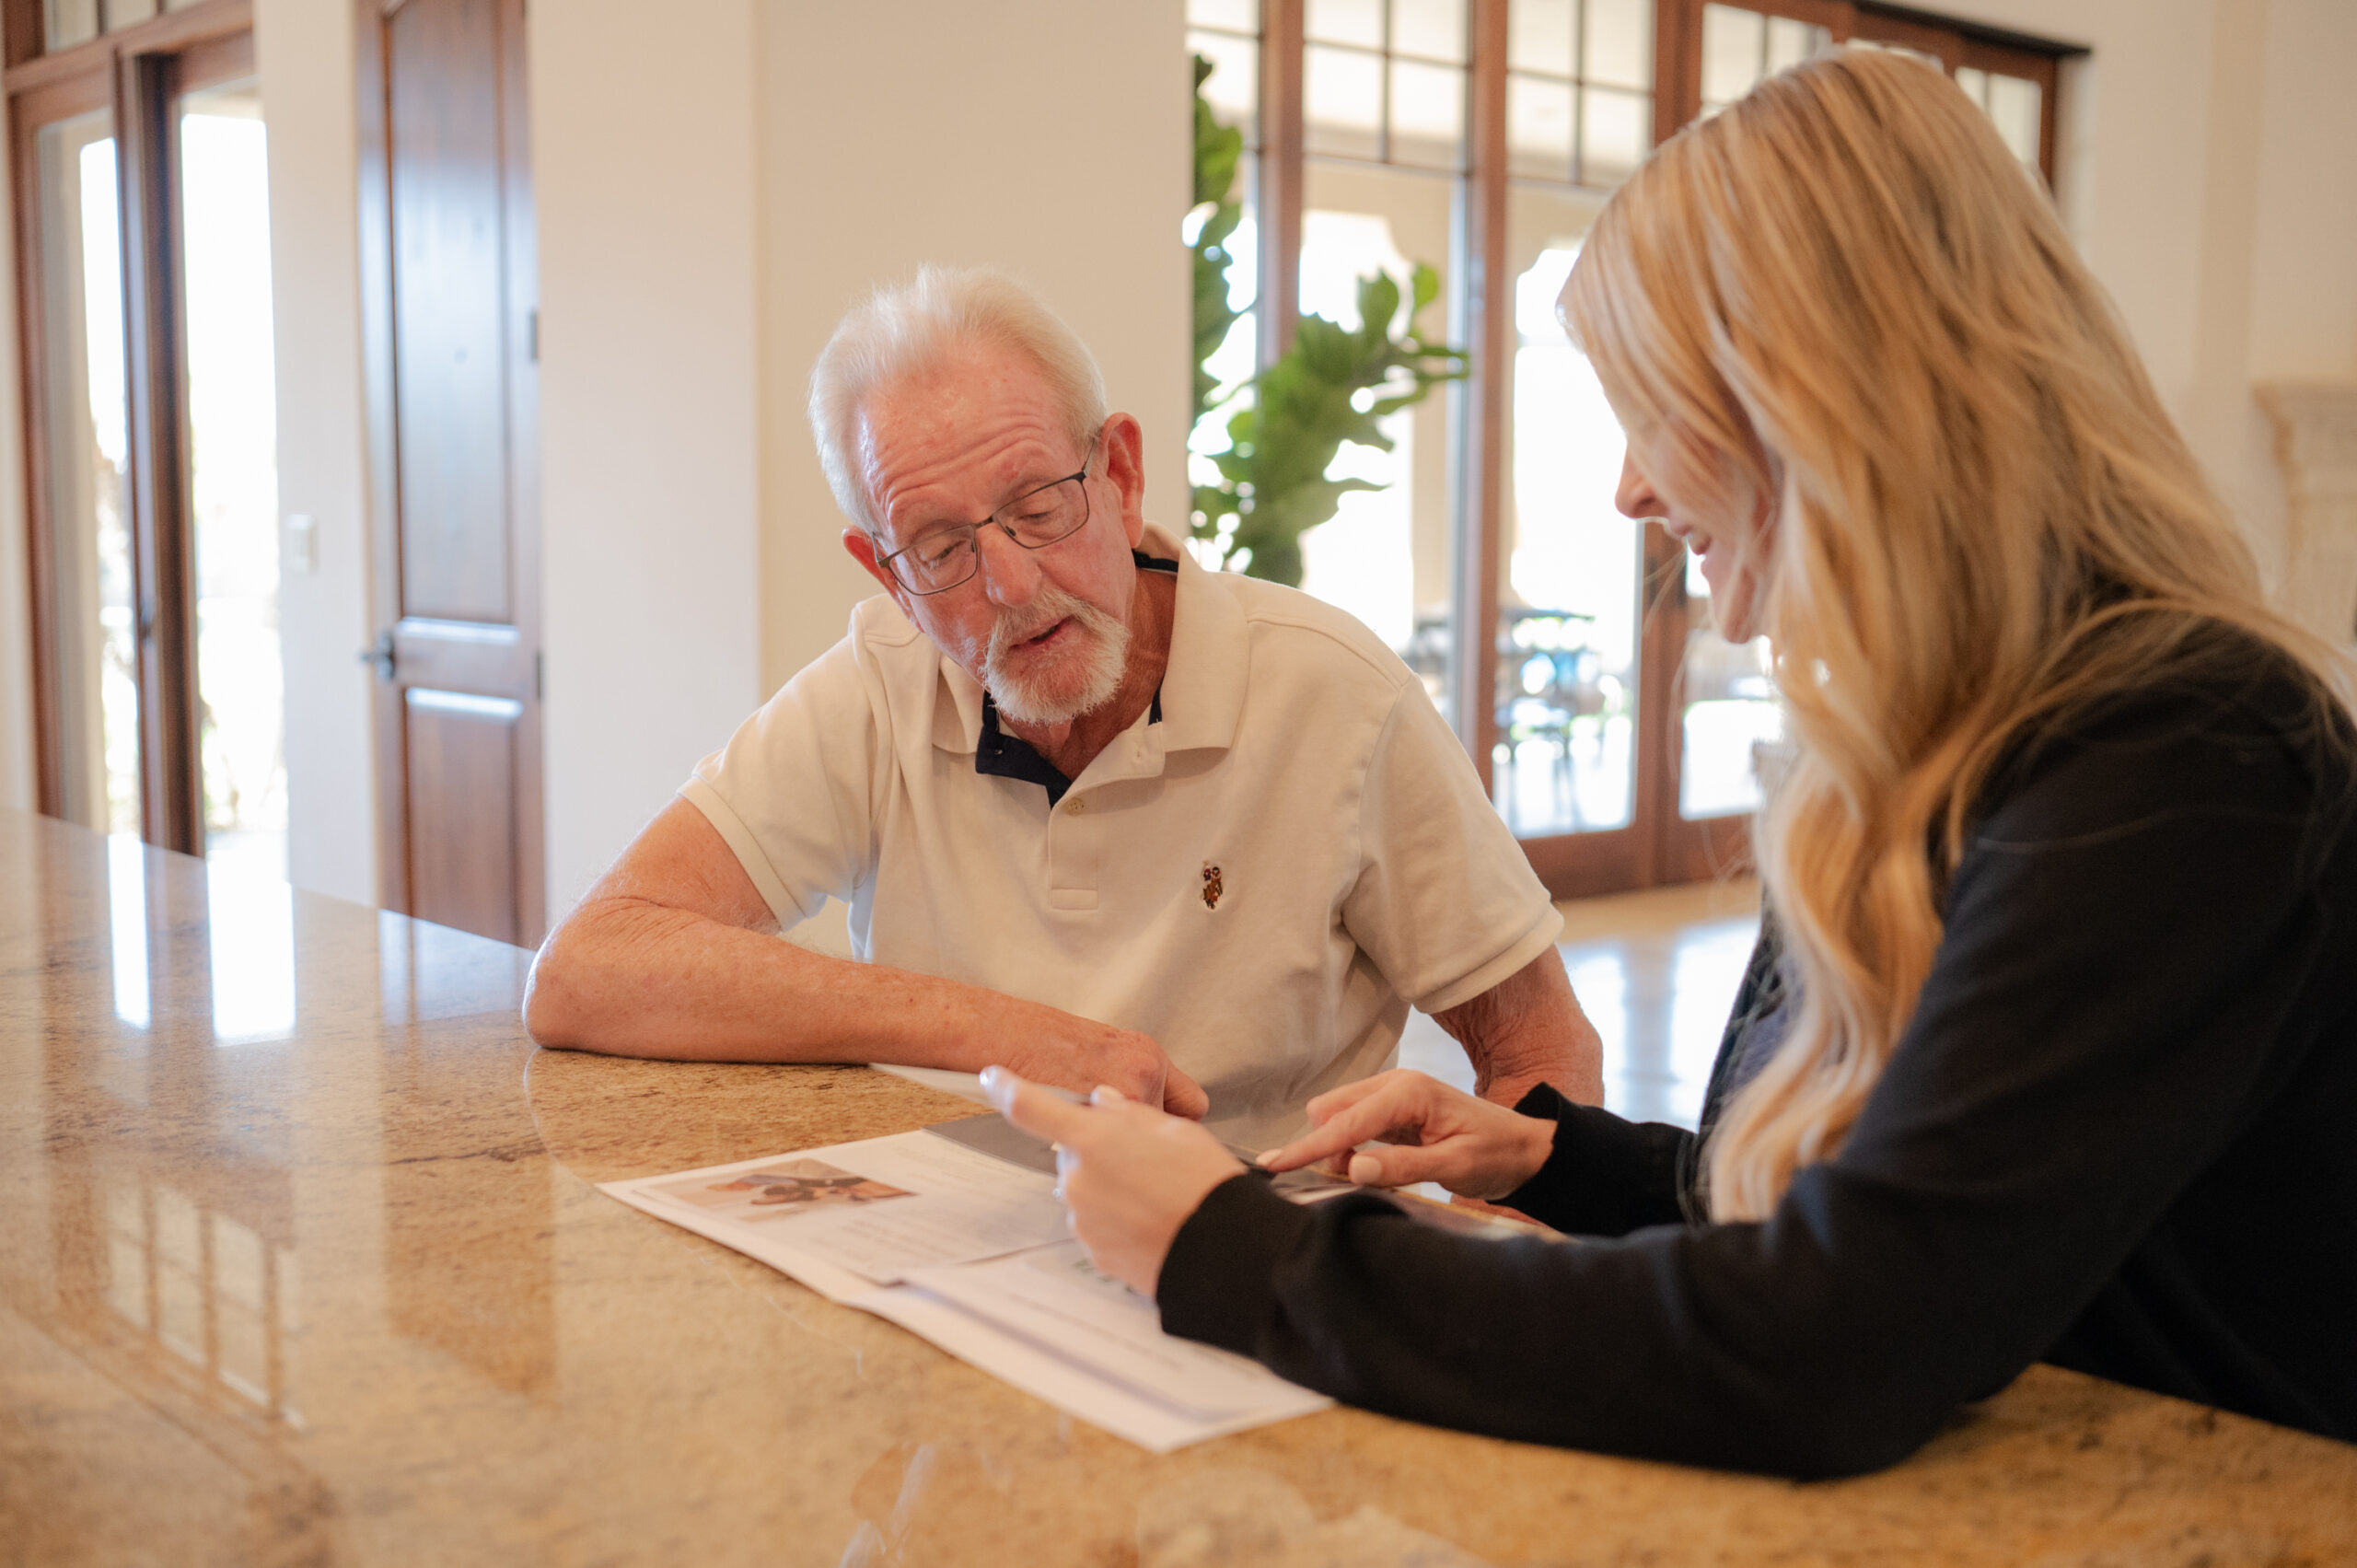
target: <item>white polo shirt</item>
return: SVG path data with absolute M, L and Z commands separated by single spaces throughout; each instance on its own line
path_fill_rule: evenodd
M 984 691 L 880 595 L 856 606 L 845 638 L 794 678 L 695 771 L 682 790 L 726 841 L 784 926 L 807 919 L 830 896 L 847 902 L 858 958 L 982 986 L 1151 1036 L 1211 1095 L 1211 1123 L 1233 1143 L 1265 1147 L 1304 1129 L 1308 1098 L 1392 1065 L 1409 1004 L 1436 1013 L 1477 996 L 1547 950 L 1562 923 L 1418 679 L 1358 621 L 1297 590 L 1200 567 L 1167 534 L 1149 528 L 1144 552 L 1178 561 L 1171 645 L 1159 700 L 1073 780 L 1058 803 L 1039 782 L 976 770 L 984 727 Z

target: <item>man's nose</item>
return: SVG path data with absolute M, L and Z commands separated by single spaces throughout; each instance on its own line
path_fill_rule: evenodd
M 979 528 L 975 538 L 978 569 L 986 595 L 994 602 L 1008 606 L 1026 604 L 1036 597 L 1042 577 L 1034 552 L 1017 544 L 1007 531 L 993 521 Z
M 1624 454 L 1622 470 L 1615 493 L 1615 506 L 1626 517 L 1641 521 L 1664 517 L 1666 510 L 1658 494 L 1635 465 L 1632 458 Z

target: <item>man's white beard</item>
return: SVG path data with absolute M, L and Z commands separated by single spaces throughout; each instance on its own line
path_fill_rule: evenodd
M 1109 703 L 1119 690 L 1125 669 L 1129 628 L 1107 611 L 1061 589 L 1043 586 L 1037 598 L 1020 612 L 1003 611 L 993 627 L 984 656 L 984 681 L 1001 713 L 1017 722 L 1037 726 L 1065 724 Z M 1068 617 L 1082 633 L 1081 645 L 1063 654 L 1050 666 L 1018 673 L 1008 666 L 1013 647 Z

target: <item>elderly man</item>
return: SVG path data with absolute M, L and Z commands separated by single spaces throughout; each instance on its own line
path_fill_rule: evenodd
M 1542 1079 L 1584 1100 L 1600 1098 L 1600 1051 L 1554 950 L 1561 922 L 1416 678 L 1358 621 L 1296 591 L 1202 569 L 1143 516 L 1144 444 L 1135 418 L 1108 412 L 1097 365 L 1066 327 L 996 274 L 928 270 L 851 313 L 813 373 L 811 418 L 852 554 L 885 591 L 854 610 L 847 635 L 746 721 L 550 936 L 535 965 L 526 1022 L 541 1044 L 674 1059 L 876 1063 L 971 1071 L 994 1063 L 1075 1090 L 1108 1084 L 1260 1146 L 1301 1131 L 1308 1098 L 1389 1065 L 1411 1003 L 1432 1013 L 1466 1048 L 1484 1093 L 1509 1103 Z M 773 939 L 832 897 L 848 901 L 856 963 Z

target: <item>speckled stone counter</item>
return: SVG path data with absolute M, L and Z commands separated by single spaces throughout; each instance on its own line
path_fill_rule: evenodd
M 2357 1449 L 2049 1369 L 2036 1369 L 1896 1470 L 1861 1481 L 1804 1486 L 1480 1440 L 1340 1410 L 1157 1458 L 1063 1416 L 886 1323 L 830 1304 L 773 1272 L 598 1194 L 592 1183 L 892 1132 L 969 1112 L 966 1104 L 866 1069 L 679 1066 L 534 1051 L 517 1023 L 527 954 L 399 917 L 206 872 L 203 865 L 20 814 L 0 819 L 0 1563 L 1101 1564 L 1931 1563 L 2158 1568 L 2357 1563 Z

